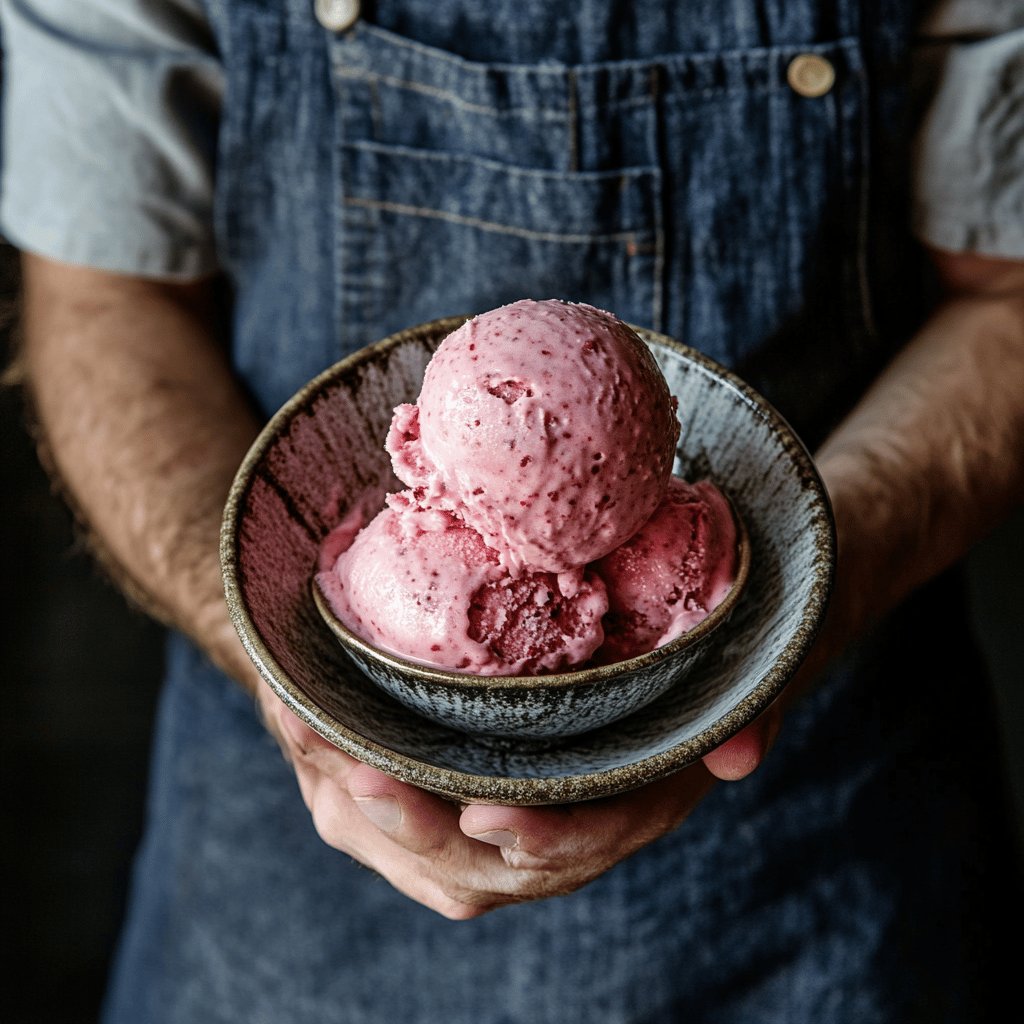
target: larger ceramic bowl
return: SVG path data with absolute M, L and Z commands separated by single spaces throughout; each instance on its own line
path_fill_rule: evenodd
M 682 427 L 674 472 L 689 479 L 710 477 L 729 495 L 748 534 L 750 570 L 742 595 L 725 626 L 709 632 L 693 658 L 679 659 L 660 696 L 620 720 L 570 736 L 528 729 L 543 740 L 486 736 L 424 717 L 394 699 L 345 655 L 315 606 L 310 585 L 320 542 L 343 515 L 350 500 L 397 487 L 383 443 L 395 405 L 416 400 L 426 364 L 439 342 L 462 321 L 461 317 L 424 324 L 379 342 L 328 369 L 298 392 L 267 424 L 240 467 L 225 510 L 221 552 L 228 605 L 243 644 L 264 678 L 301 719 L 341 749 L 401 779 L 456 799 L 529 804 L 585 799 L 629 789 L 687 765 L 734 734 L 770 704 L 805 657 L 824 614 L 834 563 L 834 533 L 828 500 L 809 454 L 781 417 L 745 383 L 704 356 L 661 335 L 641 330 L 679 403 Z M 671 667 L 673 659 L 660 657 L 649 663 Z

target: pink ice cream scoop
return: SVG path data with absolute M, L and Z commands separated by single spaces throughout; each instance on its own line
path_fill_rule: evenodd
M 388 496 L 387 505 L 317 577 L 317 583 L 338 619 L 364 640 L 396 655 L 444 668 L 485 675 L 523 675 L 559 671 L 588 661 L 603 641 L 602 618 L 608 608 L 604 584 L 589 572 L 572 581 L 548 572 L 525 572 L 513 578 L 479 534 L 446 510 L 420 508 L 409 491 Z M 352 537 L 351 525 L 342 524 L 341 547 Z
M 551 300 L 522 300 L 472 319 L 443 340 L 428 366 L 417 404 L 398 406 L 387 440 L 396 474 L 412 489 L 420 506 L 451 511 L 481 535 L 506 569 L 567 573 L 601 557 L 632 536 L 658 506 L 667 486 L 679 431 L 674 400 L 648 348 L 634 332 L 614 316 L 590 306 Z
M 596 658 L 601 662 L 610 663 L 654 650 L 693 628 L 723 601 L 735 580 L 737 569 L 737 528 L 729 502 L 719 490 L 707 480 L 692 484 L 673 476 L 666 497 L 653 515 L 632 537 L 592 566 L 607 586 L 609 611 L 604 621 L 606 638 Z

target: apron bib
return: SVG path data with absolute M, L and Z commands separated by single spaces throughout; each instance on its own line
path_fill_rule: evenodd
M 820 6 L 804 0 L 768 10 L 752 2 L 558 4 L 453 0 L 362 4 L 364 17 L 340 33 L 322 27 L 307 1 L 213 4 L 228 69 L 228 92 L 218 167 L 218 248 L 238 288 L 236 359 L 268 413 L 329 363 L 398 329 L 441 316 L 480 312 L 521 297 L 558 297 L 596 304 L 635 324 L 664 331 L 745 374 L 814 442 L 849 400 L 850 382 L 875 371 L 891 345 L 875 327 L 869 271 L 872 124 L 866 73 L 888 36 L 880 28 L 866 51 L 856 2 Z M 808 367 L 799 390 L 792 389 L 794 362 Z

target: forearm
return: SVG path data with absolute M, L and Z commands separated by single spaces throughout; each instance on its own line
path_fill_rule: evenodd
M 826 645 L 836 647 L 893 607 L 911 591 L 963 556 L 1024 495 L 1024 295 L 1011 274 L 1008 287 L 957 295 L 941 306 L 824 445 L 816 458 L 835 508 L 839 545 L 837 585 Z
M 230 370 L 215 332 L 215 307 L 211 285 L 164 285 L 26 257 L 24 261 L 24 353 L 29 385 L 44 440 L 54 468 L 109 568 L 157 615 L 193 636 L 219 663 L 250 688 L 255 682 L 253 671 L 230 624 L 225 607 L 217 554 L 221 511 L 232 477 L 259 426 Z

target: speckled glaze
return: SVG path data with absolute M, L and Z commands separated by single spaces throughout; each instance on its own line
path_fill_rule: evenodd
M 709 475 L 729 495 L 747 532 L 750 552 L 749 577 L 724 629 L 705 628 L 630 663 L 516 685 L 518 696 L 533 687 L 558 691 L 556 700 L 588 730 L 575 735 L 550 735 L 548 697 L 526 712 L 523 703 L 500 694 L 508 679 L 462 679 L 457 695 L 444 698 L 443 717 L 458 711 L 475 724 L 481 703 L 503 703 L 502 722 L 539 739 L 485 736 L 430 720 L 404 706 L 382 688 L 397 681 L 420 701 L 443 673 L 417 666 L 417 678 L 400 659 L 373 658 L 378 685 L 369 678 L 368 650 L 349 647 L 364 669 L 350 661 L 315 605 L 311 584 L 319 544 L 353 497 L 396 487 L 382 443 L 395 405 L 415 400 L 426 364 L 440 340 L 464 320 L 455 318 L 414 327 L 361 351 L 312 380 L 271 419 L 241 465 L 225 509 L 221 551 L 228 607 L 243 643 L 264 678 L 301 719 L 346 752 L 400 779 L 457 800 L 531 804 L 577 801 L 628 790 L 682 768 L 734 734 L 770 704 L 803 660 L 821 623 L 833 577 L 834 533 L 829 502 L 809 454 L 780 416 L 743 382 L 705 357 L 663 336 L 641 330 L 679 403 L 682 427 L 674 472 L 691 479 Z M 652 687 L 647 704 L 613 723 L 593 726 L 580 706 L 580 693 L 594 694 L 625 670 L 630 693 Z
M 314 602 L 334 634 L 366 675 L 407 707 L 437 723 L 480 736 L 522 739 L 550 739 L 576 735 L 612 723 L 649 703 L 683 678 L 720 626 L 725 623 L 740 600 L 749 569 L 749 547 L 744 542 L 736 581 L 729 595 L 699 625 L 674 642 L 646 655 L 607 666 L 539 676 L 489 676 L 452 673 L 411 662 L 376 648 L 348 629 L 336 616 L 315 582 L 312 586 Z

